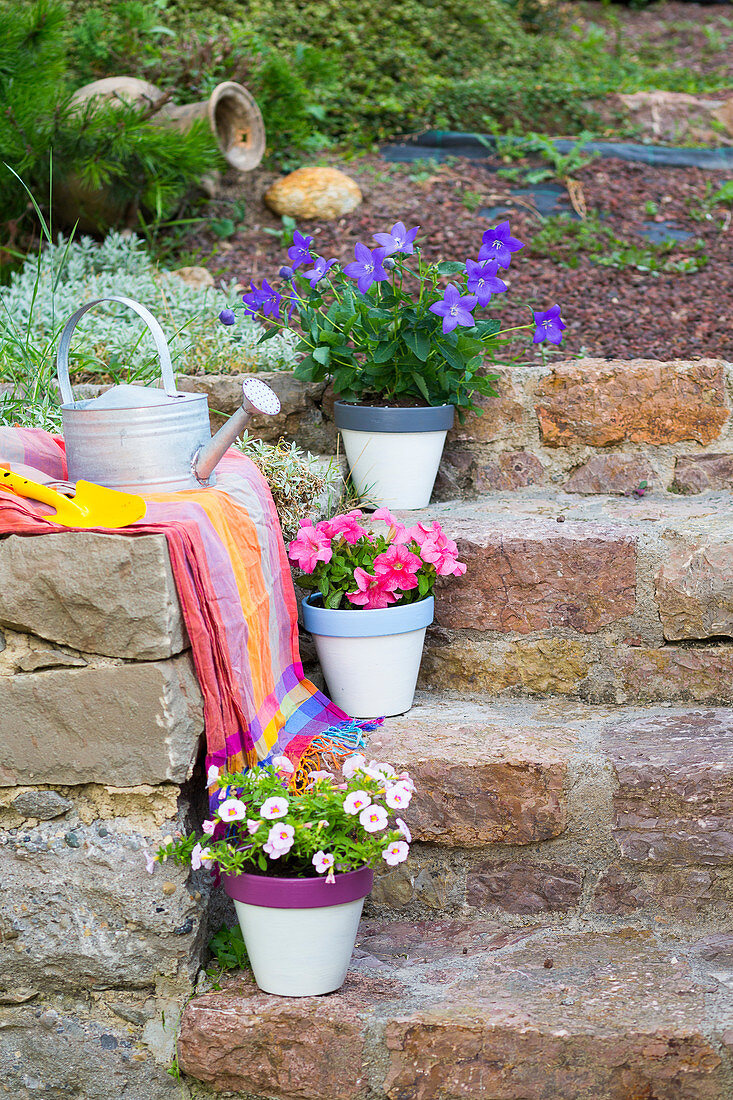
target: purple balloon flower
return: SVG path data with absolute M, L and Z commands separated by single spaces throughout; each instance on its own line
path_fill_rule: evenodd
M 486 260 L 477 262 L 466 259 L 467 289 L 477 297 L 478 303 L 482 308 L 487 306 L 493 293 L 501 293 L 507 291 L 507 284 L 497 277 L 498 260 Z
M 474 318 L 470 311 L 477 305 L 477 298 L 474 294 L 461 296 L 457 287 L 451 283 L 446 288 L 443 299 L 439 300 L 429 307 L 429 310 L 443 318 L 442 330 L 444 335 L 451 332 L 459 325 L 471 327 L 475 324 Z
M 302 277 L 309 280 L 311 288 L 315 288 L 317 284 L 326 274 L 333 265 L 337 262 L 335 258 L 327 261 L 322 257 L 316 257 L 312 270 L 301 272 Z
M 375 282 L 387 280 L 388 276 L 382 262 L 385 256 L 385 250 L 381 248 L 371 250 L 358 241 L 355 246 L 355 261 L 345 266 L 343 270 L 348 277 L 356 280 L 359 291 L 364 295 Z
M 245 307 L 245 313 L 251 316 L 256 316 L 267 299 L 268 295 L 266 291 L 262 289 L 258 289 L 255 283 L 251 281 L 250 286 L 251 289 L 250 293 L 245 294 L 241 297 Z M 263 280 L 263 288 L 266 284 Z
M 225 325 L 230 326 L 236 324 L 236 316 L 234 310 L 226 308 L 220 312 L 219 317 L 220 322 Z
M 408 231 L 402 222 L 396 222 L 388 233 L 377 233 L 372 236 L 383 249 L 386 257 L 399 252 L 410 254 L 414 253 L 413 243 L 420 227 L 416 226 Z
M 562 333 L 567 327 L 560 318 L 560 305 L 555 305 L 545 312 L 534 312 L 533 316 L 536 327 L 532 343 L 540 343 L 546 340 L 556 345 L 560 345 L 562 338 Z
M 298 295 L 297 291 L 294 287 L 289 294 L 285 295 L 282 299 L 282 303 L 281 307 L 287 312 L 287 322 L 290 323 L 294 310 L 299 309 L 302 300 Z
M 262 294 L 266 293 L 262 306 L 262 311 L 265 316 L 277 317 L 282 299 L 282 295 L 271 287 L 267 280 L 263 278 L 262 287 Z
M 510 233 L 510 226 L 508 221 L 504 221 L 491 230 L 486 231 L 481 238 L 483 242 L 478 255 L 479 260 L 495 259 L 502 268 L 510 267 L 512 253 L 524 247 L 522 242 L 512 237 Z
M 314 238 L 311 236 L 304 236 L 296 230 L 293 235 L 293 245 L 289 248 L 287 253 L 294 270 L 304 264 L 313 262 L 313 257 L 310 251 Z

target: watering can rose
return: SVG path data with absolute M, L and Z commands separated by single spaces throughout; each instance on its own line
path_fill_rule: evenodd
M 465 563 L 459 562 L 457 544 L 447 536 L 438 522 L 417 524 L 408 528 L 384 508 L 380 508 L 369 517 L 357 510 L 315 523 L 309 520 L 302 521 L 297 537 L 289 543 L 288 556 L 306 575 L 298 579 L 301 586 L 317 589 L 326 608 L 337 609 L 341 607 L 374 609 L 421 600 L 431 595 L 438 576 L 462 576 L 466 571 Z

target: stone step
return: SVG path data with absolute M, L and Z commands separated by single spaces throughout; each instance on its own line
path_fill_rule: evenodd
M 478 492 L 520 490 L 528 486 L 556 486 L 573 493 L 628 493 L 644 481 L 656 490 L 693 493 L 706 489 L 733 489 L 733 423 L 730 416 L 733 364 L 718 360 L 671 361 L 582 359 L 545 366 L 535 365 L 505 371 L 498 384 L 498 396 L 481 400 L 482 415 L 470 414 L 449 433 L 436 493 L 441 500 Z M 277 390 L 283 406 L 279 417 L 254 419 L 250 432 L 273 441 L 283 436 L 314 452 L 328 454 L 336 449 L 337 432 L 333 420 L 334 394 L 329 386 L 298 381 L 288 372 L 271 372 L 261 376 Z M 240 404 L 242 375 L 201 375 L 178 377 L 179 388 L 207 394 L 215 426 L 222 422 L 213 410 L 230 415 Z
M 696 924 L 733 928 L 733 713 L 728 708 L 634 707 L 592 706 L 567 700 L 481 704 L 422 695 L 404 717 L 391 719 L 369 736 L 368 753 L 411 772 L 418 789 L 404 815 L 415 840 L 408 862 L 378 875 L 368 912 L 421 918 L 430 912 L 496 916 L 510 924 L 602 914 L 660 926 Z
M 246 974 L 227 983 L 221 992 L 197 996 L 186 1005 L 179 1044 L 179 1065 L 185 1074 L 221 1091 L 280 1100 L 385 1100 L 558 1100 L 642 1100 L 722 1100 L 733 1095 L 731 1063 L 733 1016 L 730 993 L 733 941 L 720 939 L 661 942 L 643 930 L 502 929 L 497 923 L 443 920 L 431 922 L 363 922 L 346 982 L 341 991 L 322 998 L 281 998 L 260 993 Z
M 431 506 L 423 512 L 401 512 L 404 522 L 438 519 L 456 541 L 468 569 L 464 577 L 438 579 L 435 625 L 429 629 L 420 682 L 428 689 L 458 691 L 473 697 L 562 695 L 614 703 L 676 701 L 731 703 L 733 697 L 733 495 L 707 492 L 694 497 L 656 496 L 636 500 L 610 497 L 582 499 L 558 492 L 538 491 L 523 497 L 502 494 L 472 502 L 455 501 Z

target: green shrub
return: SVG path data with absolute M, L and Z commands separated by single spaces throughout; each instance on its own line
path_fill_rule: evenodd
M 10 383 L 14 390 L 0 402 L 0 422 L 51 423 L 58 414 L 51 399 L 57 338 L 64 322 L 83 302 L 112 295 L 126 296 L 143 303 L 159 319 L 166 334 L 176 370 L 187 373 L 293 369 L 295 336 L 287 332 L 258 346 L 263 327 L 250 318 L 233 332 L 218 322 L 218 312 L 228 303 L 229 293 L 215 288 L 205 291 L 189 286 L 173 273 L 158 270 L 137 237 L 112 233 L 100 244 L 87 237 L 75 242 L 60 240 L 29 259 L 0 292 L 0 382 Z M 76 327 L 70 359 L 72 375 L 76 380 L 150 380 L 160 374 L 152 336 L 129 308 L 106 302 L 88 313 Z
M 69 187 L 83 206 L 88 199 L 84 189 L 109 187 L 111 205 L 121 211 L 143 207 L 152 220 L 161 220 L 176 211 L 193 182 L 214 166 L 219 155 L 212 135 L 205 123 L 199 123 L 186 134 L 154 125 L 143 111 L 125 104 L 99 106 L 90 103 L 82 110 L 72 109 L 66 79 L 66 11 L 56 0 L 40 0 L 28 7 L 0 2 L 0 164 L 10 165 L 36 196 L 48 196 L 51 171 L 57 196 Z M 12 241 L 13 223 L 29 210 L 28 198 L 19 182 L 6 168 L 0 167 L 0 235 L 4 226 Z

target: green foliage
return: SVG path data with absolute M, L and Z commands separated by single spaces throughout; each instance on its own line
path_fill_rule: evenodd
M 0 161 L 14 169 L 36 196 L 48 196 L 52 166 L 55 195 L 70 197 L 72 206 L 87 204 L 90 222 L 122 219 L 126 212 L 142 206 L 150 218 L 160 220 L 171 215 L 183 201 L 192 183 L 215 165 L 218 155 L 210 129 L 201 122 L 185 134 L 152 124 L 145 111 L 123 103 L 101 105 L 89 102 L 82 110 L 72 108 L 66 76 L 66 11 L 58 0 L 38 0 L 32 5 L 0 4 Z M 4 225 L 12 243 L 17 220 L 30 210 L 26 196 L 16 177 L 0 166 L 0 233 Z M 110 189 L 103 202 L 88 193 L 101 187 Z
M 231 928 L 224 926 L 210 939 L 208 947 L 219 970 L 217 977 L 223 972 L 231 970 L 242 970 L 249 966 L 248 954 L 244 942 L 240 927 L 237 925 Z
M 386 764 L 360 768 L 337 785 L 323 777 L 312 780 L 305 789 L 288 788 L 286 776 L 270 764 L 235 775 L 220 775 L 217 782 L 220 788 L 227 788 L 227 799 L 218 805 L 212 819 L 227 824 L 226 836 L 214 841 L 208 832 L 199 837 L 194 833 L 166 842 L 156 851 L 155 862 L 169 860 L 194 867 L 215 865 L 223 874 L 262 873 L 280 877 L 317 877 L 313 859 L 317 853 L 328 853 L 334 871 L 342 872 L 383 865 L 383 856 L 390 845 L 401 844 L 404 858 L 407 850 L 396 822 L 390 821 L 396 807 L 406 806 L 410 802 L 409 779 L 397 779 L 393 769 Z M 349 813 L 344 807 L 345 800 L 356 792 L 367 793 L 370 809 L 378 808 L 384 822 L 380 831 L 368 831 L 354 812 Z M 274 856 L 266 847 L 270 833 L 283 828 L 290 833 L 291 843 Z M 266 802 L 278 811 L 270 816 L 267 808 L 261 812 Z M 250 831 L 248 821 L 259 825 Z M 395 797 L 395 787 L 399 788 L 399 798 Z
M 293 442 L 280 441 L 275 445 L 251 438 L 246 431 L 236 445 L 255 463 L 267 481 L 278 513 L 284 539 L 288 541 L 294 537 L 302 520 L 318 511 L 319 500 L 326 491 L 329 476 L 311 455 L 303 451 Z
M 216 319 L 228 295 L 214 288 L 205 291 L 186 285 L 176 274 L 159 270 L 136 236 L 125 237 L 114 231 L 101 244 L 86 236 L 77 241 L 62 238 L 52 244 L 48 224 L 43 222 L 44 247 L 26 260 L 21 270 L 12 275 L 8 286 L 0 289 L 0 381 L 12 384 L 12 391 L 0 398 L 0 422 L 57 429 L 61 421 L 54 390 L 56 344 L 62 325 L 83 301 L 120 294 L 144 303 L 164 323 L 175 368 L 192 373 L 293 368 L 295 338 L 289 333 L 258 347 L 262 327 L 249 319 L 234 334 Z M 80 321 L 74 337 L 70 358 L 72 377 L 77 381 L 147 381 L 158 375 L 158 363 L 152 339 L 132 310 L 109 303 L 96 307 Z
M 542 227 L 534 236 L 531 247 L 534 254 L 548 257 L 564 267 L 576 268 L 584 254 L 596 265 L 618 268 L 631 267 L 645 274 L 658 275 L 664 273 L 691 274 L 702 269 L 708 261 L 702 240 L 694 242 L 695 254 L 675 257 L 670 254 L 679 246 L 673 241 L 657 244 L 646 243 L 642 245 L 618 238 L 610 227 L 602 223 L 597 213 L 591 213 L 585 220 L 575 221 L 562 214 L 544 219 Z

